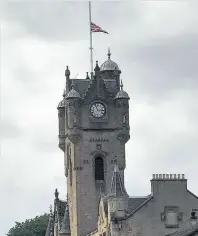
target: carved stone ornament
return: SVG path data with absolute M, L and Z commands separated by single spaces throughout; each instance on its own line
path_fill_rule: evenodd
M 102 148 L 102 144 L 96 144 L 96 150 L 101 150 Z
M 76 101 L 72 101 L 68 103 L 68 107 L 80 108 L 81 107 L 81 103 L 80 103 Z
M 110 159 L 110 164 L 117 164 L 117 159 L 112 159 L 111 161 Z
M 77 166 L 73 168 L 73 171 L 83 170 L 83 167 L 81 166 Z
M 129 135 L 128 134 L 120 133 L 117 138 L 119 140 L 123 142 L 127 142 L 129 139 Z
M 97 151 L 93 151 L 89 154 L 92 156 L 94 156 L 100 154 L 104 156 L 108 156 L 108 153 L 102 150 L 95 150 Z
M 59 144 L 59 148 L 63 151 L 65 151 L 65 144 L 61 144 L 63 143 Z
M 178 215 L 178 221 L 182 221 L 183 219 L 183 213 L 179 212 Z
M 129 108 L 129 105 L 125 103 L 118 103 L 117 106 L 117 108 Z
M 107 138 L 93 138 L 93 137 L 89 139 L 89 142 L 109 142 L 109 139 Z
M 68 137 L 69 140 L 73 143 L 77 143 L 80 139 L 81 138 L 79 133 L 75 134 L 74 132 L 74 134 L 70 134 Z
M 89 164 L 89 160 L 83 160 L 84 165 L 85 164 Z

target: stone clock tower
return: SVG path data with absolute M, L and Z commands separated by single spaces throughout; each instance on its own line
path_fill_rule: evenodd
M 66 81 L 66 89 L 63 95 L 63 99 L 59 104 L 58 108 L 59 122 L 59 147 L 64 153 L 65 176 L 67 177 L 67 183 L 68 201 L 71 236 L 81 236 L 93 231 L 97 228 L 98 212 L 100 198 L 101 194 L 108 194 L 110 187 L 115 164 L 117 164 L 123 181 L 124 181 L 125 157 L 125 144 L 129 139 L 129 95 L 124 91 L 120 76 L 121 72 L 117 64 L 111 60 L 109 51 L 108 56 L 108 60 L 99 67 L 96 61 L 95 72 L 90 79 L 88 73 L 85 79 L 71 79 L 68 66 L 65 71 Z

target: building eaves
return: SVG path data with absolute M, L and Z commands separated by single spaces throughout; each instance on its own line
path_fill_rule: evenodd
M 154 196 L 150 195 L 146 198 L 144 198 L 146 199 L 142 201 L 144 202 L 142 202 L 138 205 L 136 206 L 138 207 L 134 208 L 130 213 L 129 211 L 129 214 L 126 219 L 130 218 L 132 216 L 144 206 L 154 198 L 152 197 Z

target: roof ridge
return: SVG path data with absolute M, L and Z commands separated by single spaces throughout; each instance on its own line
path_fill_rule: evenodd
M 190 236 L 195 233 L 198 232 L 198 222 L 196 225 L 190 227 L 190 228 L 179 230 L 181 231 L 176 231 L 176 232 L 165 235 L 166 236 Z

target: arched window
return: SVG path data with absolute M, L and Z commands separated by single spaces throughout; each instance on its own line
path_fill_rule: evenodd
M 99 156 L 100 157 L 96 157 L 95 160 L 95 180 L 104 180 L 104 163 L 103 158 Z

